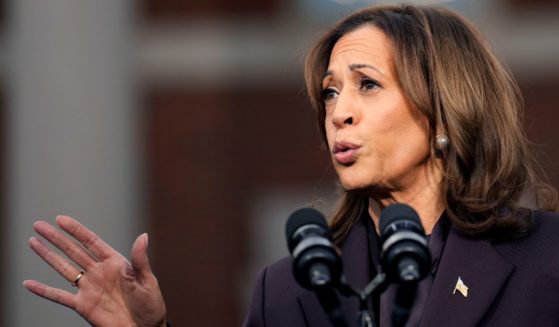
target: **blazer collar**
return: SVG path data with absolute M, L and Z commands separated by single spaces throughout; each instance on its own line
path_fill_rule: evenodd
M 452 227 L 449 232 L 442 257 L 429 295 L 421 321 L 421 326 L 474 326 L 479 324 L 486 312 L 490 307 L 514 269 L 513 265 L 506 261 L 496 250 L 490 240 L 472 238 Z M 459 277 L 468 288 L 467 298 L 458 291 L 454 292 Z

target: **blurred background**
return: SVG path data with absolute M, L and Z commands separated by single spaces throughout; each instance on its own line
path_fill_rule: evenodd
M 32 222 L 40 218 L 52 222 L 58 213 L 76 216 L 126 256 L 137 234 L 149 232 L 151 261 L 166 300 L 169 320 L 176 326 L 239 326 L 246 312 L 255 275 L 258 268 L 287 254 L 282 230 L 289 213 L 302 206 L 313 204 L 328 214 L 336 200 L 337 185 L 304 92 L 302 65 L 305 52 L 325 27 L 347 13 L 377 1 L 281 0 L 88 0 L 0 0 L 0 217 L 1 243 L 0 326 L 88 326 L 70 310 L 35 297 L 21 286 L 22 279 L 34 278 L 72 291 L 72 287 L 55 273 L 28 249 L 27 240 L 32 234 Z M 509 65 L 520 82 L 526 99 L 526 128 L 555 186 L 559 186 L 559 5 L 555 0 L 467 0 L 459 1 L 408 1 L 412 3 L 435 3 L 458 10 L 475 22 L 491 41 L 499 57 Z

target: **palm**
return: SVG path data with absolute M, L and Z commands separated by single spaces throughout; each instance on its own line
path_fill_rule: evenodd
M 86 271 L 78 283 L 78 292 L 74 294 L 33 281 L 26 281 L 25 286 L 34 293 L 42 297 L 69 307 L 78 313 L 94 326 L 161 326 L 165 324 L 165 305 L 155 277 L 151 272 L 146 254 L 147 242 L 147 235 L 140 236 L 133 244 L 131 258 L 131 262 L 110 247 L 94 234 L 71 218 L 63 217 L 57 220 L 59 226 L 79 241 L 89 252 L 87 252 L 51 226 L 43 222 L 39 222 L 34 225 L 36 231 L 61 250 L 79 266 Z M 65 259 L 51 251 L 37 238 L 31 238 L 30 243 L 33 250 L 71 283 L 80 272 Z

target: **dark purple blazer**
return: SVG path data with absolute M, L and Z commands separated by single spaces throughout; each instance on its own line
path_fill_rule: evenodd
M 534 212 L 534 229 L 523 238 L 514 241 L 497 243 L 487 239 L 471 238 L 451 226 L 442 257 L 421 319 L 420 326 L 559 326 L 559 213 Z M 308 326 L 319 327 L 332 326 L 317 299 L 315 294 L 300 287 L 294 280 L 290 258 L 285 258 L 259 271 L 250 309 L 243 326 L 280 327 L 299 327 Z M 356 223 L 342 247 L 345 273 L 351 283 L 361 288 L 368 283 L 370 274 L 366 228 L 360 223 Z M 342 298 L 342 305 L 350 327 L 356 325 L 357 300 Z M 469 288 L 467 297 L 453 292 L 459 276 Z

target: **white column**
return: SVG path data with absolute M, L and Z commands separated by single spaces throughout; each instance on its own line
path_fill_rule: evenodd
M 80 317 L 68 309 L 43 300 L 28 292 L 21 284 L 22 280 L 31 278 L 73 291 L 71 286 L 44 263 L 28 248 L 27 241 L 32 234 L 32 223 L 39 218 L 52 222 L 57 214 L 72 215 L 97 232 L 117 249 L 128 255 L 132 240 L 141 229 L 139 179 L 137 113 L 134 109 L 130 68 L 130 58 L 132 23 L 132 0 L 13 0 L 9 2 L 8 33 L 8 72 L 7 151 L 6 226 L 2 230 L 7 262 L 3 263 L 5 315 L 0 322 L 1 326 L 88 326 Z

